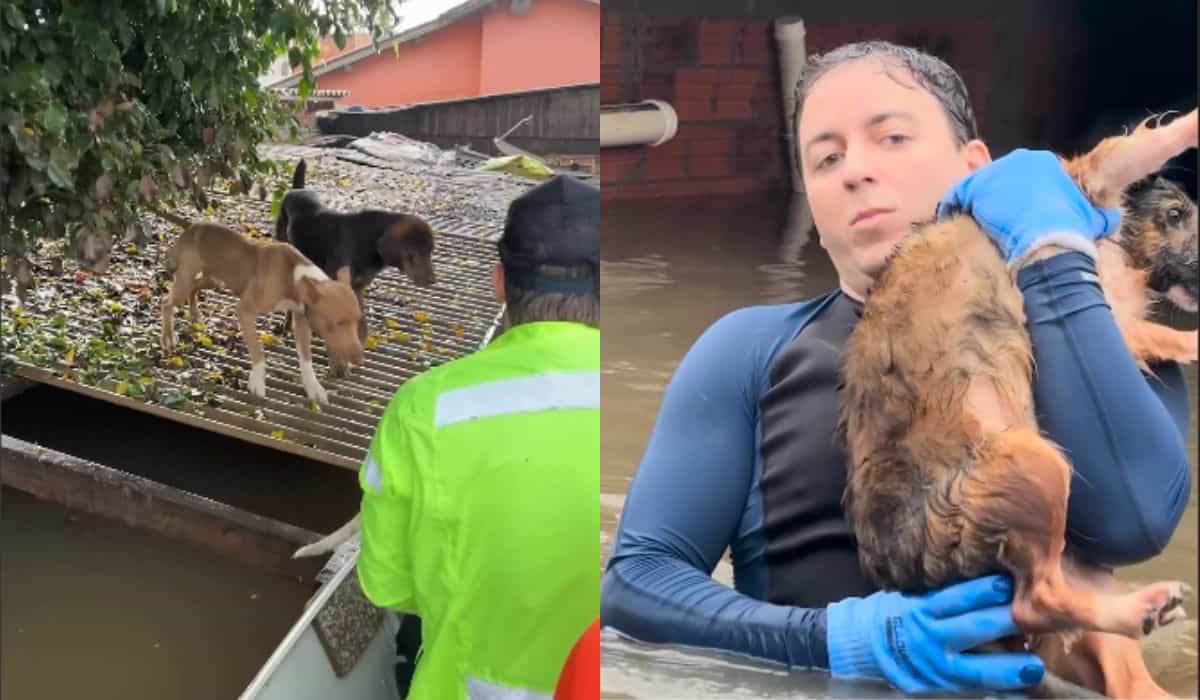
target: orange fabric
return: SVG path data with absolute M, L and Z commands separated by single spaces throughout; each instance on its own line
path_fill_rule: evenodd
M 600 691 L 599 669 L 600 665 L 600 621 L 598 616 L 582 634 L 573 647 L 562 669 L 554 694 L 554 700 L 598 700 Z

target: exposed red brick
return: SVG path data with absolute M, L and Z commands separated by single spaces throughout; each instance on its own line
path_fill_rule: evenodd
M 690 21 L 685 20 L 676 22 L 661 22 L 652 24 L 644 28 L 642 48 L 648 65 L 658 67 L 680 65 L 689 59 L 693 49 L 695 32 Z
M 768 91 L 759 90 L 755 96 L 755 105 L 761 111 L 765 112 L 770 110 L 773 119 L 775 115 L 781 115 L 782 103 L 781 98 L 777 91 L 773 89 Z
M 749 176 L 724 178 L 717 180 L 698 183 L 702 188 L 701 192 L 705 194 L 717 195 L 738 194 L 767 191 L 771 188 L 771 183 L 768 178 Z
M 713 104 L 711 100 L 677 100 L 674 105 L 678 117 L 680 121 L 704 121 L 711 120 L 714 116 Z
M 773 35 L 773 22 L 770 20 L 746 20 L 741 22 L 741 26 L 743 37 L 763 37 L 769 40 Z
M 640 183 L 625 185 L 619 187 L 601 188 L 601 201 L 635 200 L 666 197 L 674 197 L 697 193 L 696 183 L 684 179 L 649 183 Z
M 689 140 L 685 142 L 688 144 L 688 153 L 692 156 L 709 156 L 728 155 L 733 152 L 733 139 L 730 137 L 722 138 L 695 140 Z
M 761 39 L 748 37 L 741 47 L 739 58 L 739 63 L 746 65 L 766 66 L 773 65 L 775 46 L 765 38 Z
M 740 21 L 732 19 L 717 19 L 703 18 L 699 21 L 698 34 L 699 41 L 716 43 L 721 42 L 732 43 L 740 27 Z
M 725 156 L 691 157 L 688 162 L 688 172 L 693 177 L 716 177 L 730 175 L 733 171 L 732 158 Z
M 602 31 L 601 48 L 601 67 L 608 66 L 620 65 L 622 44 L 620 35 L 617 30 Z
M 670 145 L 675 142 L 670 142 L 661 146 L 649 149 L 643 172 L 645 180 L 659 180 L 684 177 L 686 175 L 685 168 L 686 159 L 680 153 L 655 153 L 660 149 Z
M 719 120 L 745 120 L 753 117 L 754 111 L 750 102 L 746 100 L 718 100 L 712 112 L 712 118 Z
M 737 127 L 724 124 L 704 124 L 690 123 L 680 125 L 677 131 L 677 138 L 685 141 L 711 139 L 734 139 L 738 133 Z
M 674 100 L 712 100 L 716 95 L 718 86 L 714 84 L 702 83 L 676 80 L 674 84 Z
M 765 71 L 761 69 L 749 68 L 732 68 L 720 70 L 719 82 L 723 83 L 747 83 L 752 84 L 766 78 Z
M 871 24 L 856 20 L 840 23 L 820 23 L 807 26 L 805 43 L 807 53 L 823 53 L 843 44 L 871 39 L 890 41 L 896 40 L 897 28 L 896 23 L 885 23 Z
M 723 83 L 719 85 L 717 93 L 718 99 L 722 101 L 744 101 L 748 103 L 752 100 L 758 91 L 757 86 L 753 84 L 737 83 Z
M 646 48 L 645 60 L 647 64 L 655 66 L 667 66 L 676 65 L 682 63 L 686 57 L 684 53 L 676 47 L 669 45 L 657 44 Z
M 715 42 L 701 41 L 697 47 L 697 64 L 702 65 L 727 65 L 735 63 L 734 52 L 735 47 L 733 43 L 728 41 Z
M 671 81 L 665 78 L 646 78 L 637 84 L 637 88 L 636 92 L 638 100 L 656 99 L 666 101 L 673 101 L 674 97 L 674 89 Z
M 744 194 L 766 192 L 779 185 L 766 178 L 744 176 L 724 178 L 671 180 L 653 183 L 642 183 L 618 187 L 601 188 L 601 202 L 641 200 L 656 198 Z
M 768 133 L 753 133 L 744 135 L 739 142 L 738 155 L 746 157 L 751 157 L 764 156 L 773 149 L 777 148 L 782 141 L 782 137 L 776 138 L 776 135 Z
M 738 157 L 733 159 L 733 173 L 740 175 L 755 175 L 760 176 L 779 175 L 783 172 L 779 167 L 779 160 L 765 153 L 762 157 Z
M 724 71 L 720 69 L 702 68 L 680 68 L 675 75 L 675 79 L 677 83 L 693 83 L 714 85 L 720 82 Z
M 600 165 L 601 183 L 614 183 L 640 179 L 644 155 L 644 147 L 629 147 L 627 148 L 611 148 L 600 150 Z
M 602 104 L 608 104 L 617 103 L 622 101 L 622 87 L 620 83 L 614 82 L 606 82 L 602 81 L 600 87 L 600 100 Z
M 646 159 L 684 158 L 687 153 L 687 143 L 679 139 L 675 138 L 667 142 L 658 146 L 646 148 Z
M 681 121 L 675 139 L 662 146 L 601 151 L 602 201 L 757 192 L 787 184 L 786 159 L 781 159 L 783 118 L 781 112 L 772 25 L 769 21 L 697 18 L 679 21 L 640 19 L 637 45 L 630 45 L 631 36 L 617 18 L 606 17 L 602 47 L 618 57 L 602 61 L 602 82 L 611 78 L 622 85 L 618 90 L 602 85 L 602 99 L 665 99 L 672 103 Z M 619 66 L 633 59 L 643 68 L 638 82 L 629 82 Z

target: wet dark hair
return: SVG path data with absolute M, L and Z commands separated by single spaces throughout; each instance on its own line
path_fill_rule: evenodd
M 978 137 L 978 127 L 965 84 L 959 74 L 941 59 L 915 48 L 902 46 L 884 41 L 863 41 L 843 45 L 823 54 L 814 55 L 808 58 L 795 87 L 795 103 L 791 121 L 794 155 L 799 165 L 798 123 L 804 102 L 812 86 L 824 75 L 836 67 L 855 60 L 871 57 L 882 59 L 885 65 L 898 66 L 907 69 L 919 85 L 939 101 L 949 121 L 954 138 L 960 146 Z M 888 73 L 891 78 L 900 82 L 897 76 Z

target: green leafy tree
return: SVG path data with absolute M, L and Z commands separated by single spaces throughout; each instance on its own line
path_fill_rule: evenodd
M 274 163 L 258 158 L 257 144 L 298 130 L 295 108 L 313 89 L 311 61 L 319 55 L 318 38 L 331 35 L 341 48 L 348 33 L 362 26 L 378 40 L 397 19 L 396 0 L 303 0 L 299 2 L 253 0 L 3 0 L 0 16 L 0 242 L 11 263 L 40 239 L 64 239 L 84 266 L 102 273 L 114 240 L 139 230 L 138 217 L 147 208 L 166 208 L 187 200 L 205 209 L 205 186 L 228 181 L 231 193 L 249 192 L 252 185 L 277 172 Z M 258 79 L 283 54 L 304 70 L 297 100 L 285 100 L 259 86 Z

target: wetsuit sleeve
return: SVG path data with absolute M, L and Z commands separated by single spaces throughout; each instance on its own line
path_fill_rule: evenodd
M 757 394 L 771 343 L 780 331 L 779 307 L 756 307 L 733 312 L 713 324 L 685 355 L 663 394 L 661 407 L 625 504 L 601 590 L 601 623 L 640 641 L 727 650 L 797 666 L 827 666 L 824 609 L 809 610 L 765 603 L 744 595 L 709 577 L 734 535 L 747 502 L 755 467 Z
M 1151 367 L 1156 376 L 1143 375 L 1128 352 L 1097 279 L 1094 261 L 1082 254 L 1072 252 L 1056 255 L 1023 268 L 1019 275 L 1036 361 L 1035 401 L 1040 428 L 1062 448 L 1074 468 L 1068 512 L 1068 538 L 1090 561 L 1109 566 L 1123 566 L 1150 558 L 1165 548 L 1184 512 L 1190 489 L 1189 465 L 1185 445 L 1190 407 L 1184 376 L 1177 363 L 1165 363 Z

